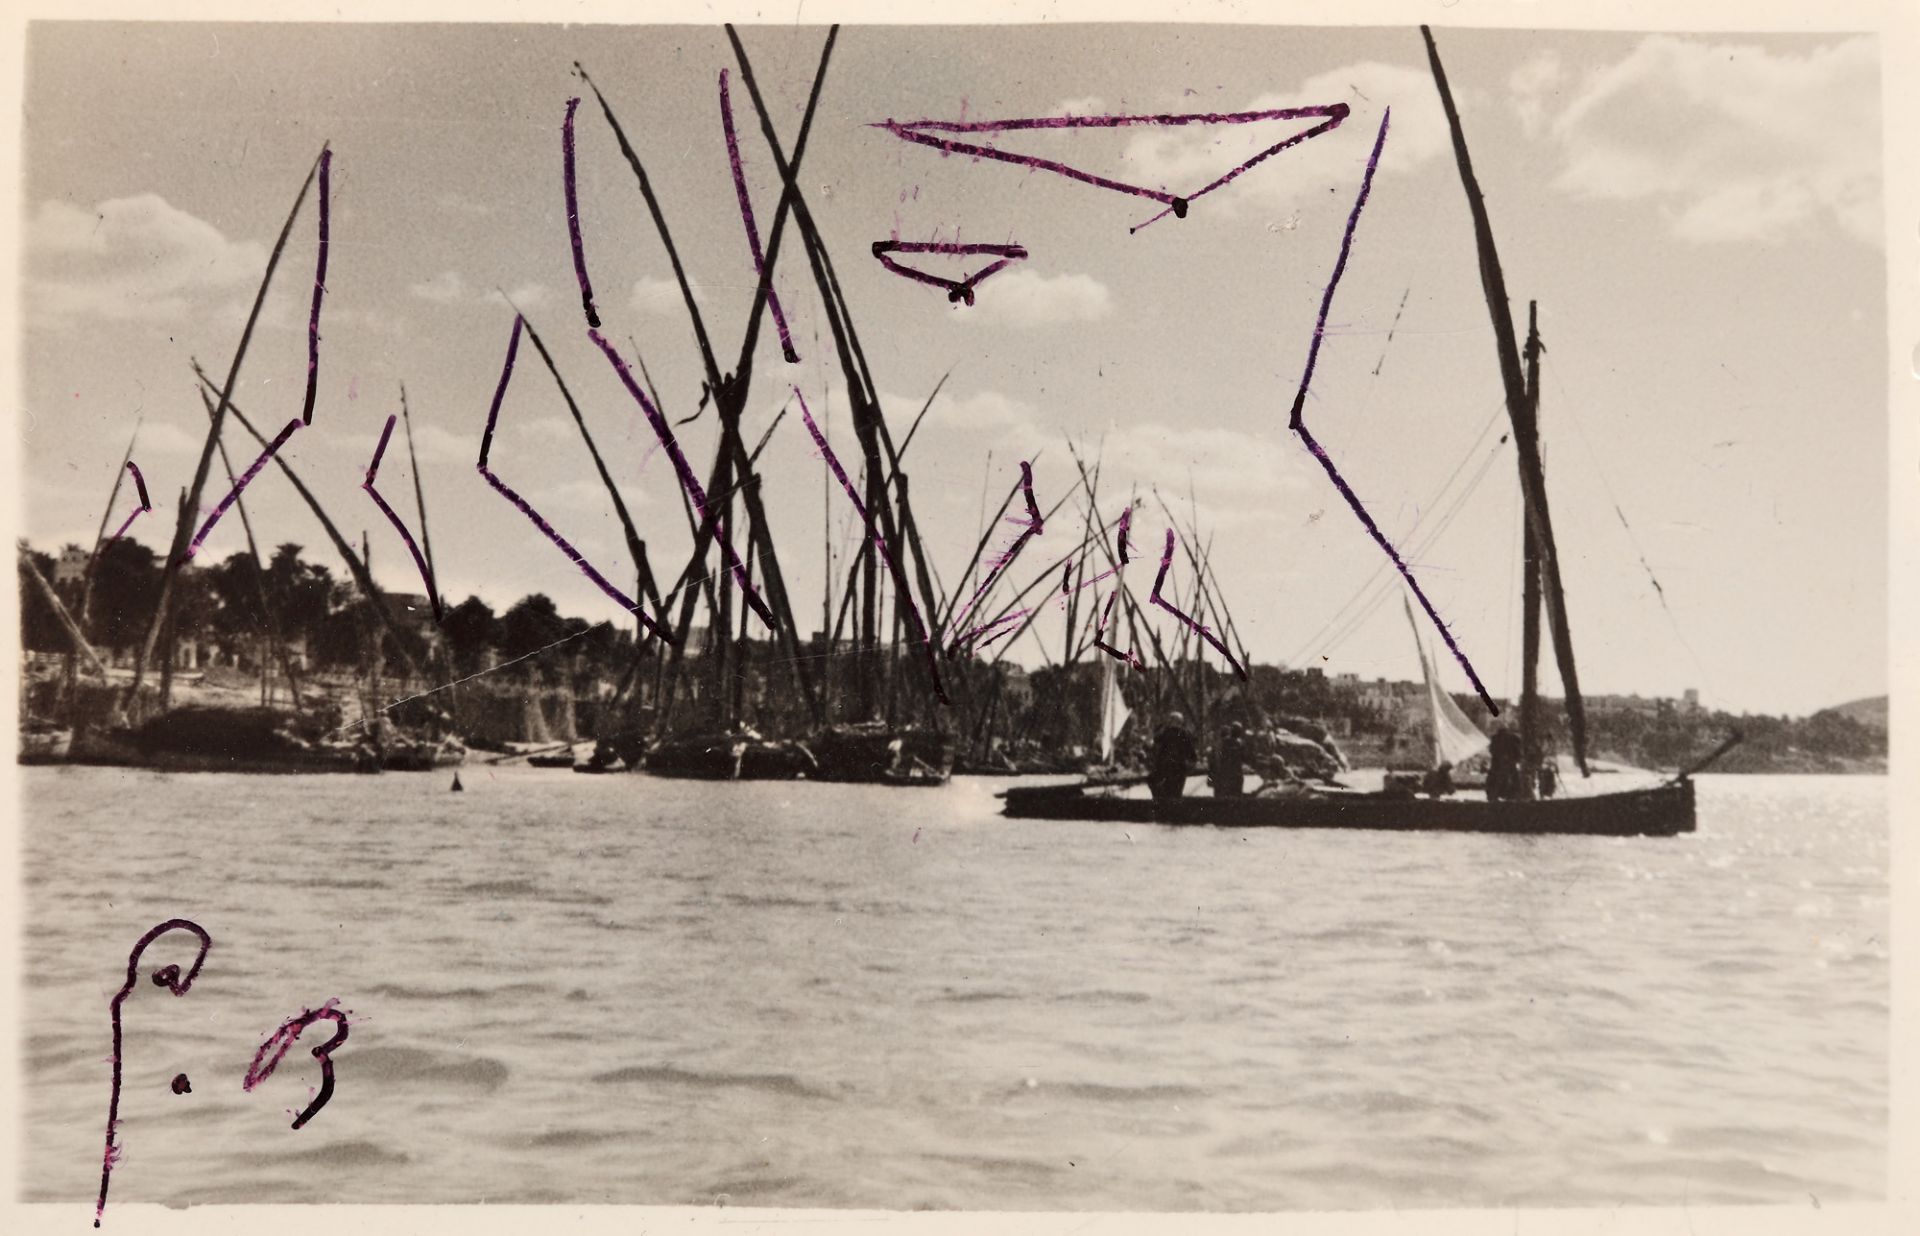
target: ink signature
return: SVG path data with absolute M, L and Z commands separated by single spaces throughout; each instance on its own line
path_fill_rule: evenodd
M 154 926 L 139 939 L 129 955 L 126 981 L 109 1003 L 112 1027 L 111 1090 L 101 1177 L 94 1226 L 101 1226 L 113 1167 L 121 1151 L 117 1139 L 123 1078 L 123 1034 L 122 1007 L 138 985 L 141 960 L 148 946 L 171 931 L 186 931 L 199 942 L 193 960 L 185 972 L 171 962 L 154 970 L 150 977 L 153 985 L 167 988 L 176 998 L 187 995 L 204 964 L 213 943 L 208 932 L 194 921 L 177 917 Z M 331 1053 L 348 1039 L 348 1017 L 331 998 L 319 1008 L 306 1010 L 282 1024 L 260 1045 L 243 1077 L 242 1089 L 249 1092 L 271 1075 L 305 1028 L 320 1020 L 333 1021 L 336 1033 L 310 1053 L 321 1063 L 322 1083 L 315 1097 L 296 1116 L 291 1127 L 298 1131 L 320 1112 L 333 1095 L 335 1082 Z M 191 1082 L 185 1073 L 175 1074 L 169 1086 L 174 1095 L 192 1094 Z

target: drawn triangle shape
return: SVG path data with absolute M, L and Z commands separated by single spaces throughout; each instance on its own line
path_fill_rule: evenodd
M 1163 203 L 1166 209 L 1130 230 L 1136 231 L 1171 213 L 1183 219 L 1194 201 L 1221 188 L 1266 159 L 1340 126 L 1350 112 L 1347 103 L 1229 113 L 1037 117 L 994 121 L 886 121 L 875 124 L 902 139 L 938 150 L 944 155 L 963 154 L 1052 172 L 1090 185 Z M 1004 149 L 975 140 L 979 135 L 1037 130 L 1092 129 L 1237 124 L 1313 118 L 1319 122 L 1263 149 L 1210 182 L 1183 195 L 1104 177 L 1049 158 Z
M 1027 258 L 1027 250 L 1016 244 L 967 244 L 940 242 L 905 242 L 894 240 L 873 242 L 872 253 L 887 269 L 906 278 L 945 290 L 951 303 L 975 304 L 974 289 L 986 279 L 1012 263 Z M 931 253 L 955 256 L 980 255 L 997 257 L 997 260 L 957 281 L 894 261 L 889 255 L 894 253 Z

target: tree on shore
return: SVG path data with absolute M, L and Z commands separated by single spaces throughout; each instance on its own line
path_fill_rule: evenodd
M 446 613 L 442 626 L 455 672 L 463 677 L 479 673 L 486 665 L 489 651 L 498 643 L 500 636 L 500 623 L 493 610 L 476 596 L 470 596 Z
M 503 661 L 512 661 L 528 657 L 559 642 L 570 633 L 566 621 L 558 612 L 554 602 L 546 594 L 535 593 L 522 598 L 509 608 L 501 618 L 498 645 Z M 552 680 L 559 676 L 560 658 L 549 656 L 534 658 L 527 672 Z

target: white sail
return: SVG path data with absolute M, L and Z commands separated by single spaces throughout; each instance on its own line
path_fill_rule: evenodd
M 1114 660 L 1109 656 L 1103 663 L 1100 733 L 1101 759 L 1103 763 L 1112 763 L 1116 741 L 1131 714 L 1119 686 Z
M 1403 600 L 1421 663 L 1431 718 L 1431 764 L 1436 767 L 1442 763 L 1457 765 L 1488 748 L 1490 741 L 1465 715 L 1437 680 L 1418 624 L 1410 605 L 1403 595 Z

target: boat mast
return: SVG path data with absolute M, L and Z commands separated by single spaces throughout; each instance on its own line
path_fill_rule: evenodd
M 820 468 L 823 520 L 823 597 L 822 638 L 825 642 L 821 650 L 829 702 L 832 696 L 832 656 L 834 652 L 833 573 L 833 514 L 830 469 Z M 821 426 L 828 447 L 831 451 L 830 384 L 822 374 L 823 389 Z M 814 333 L 815 351 L 818 355 L 818 331 Z
M 1421 27 L 1437 89 L 1449 124 L 1463 187 L 1475 228 L 1483 287 L 1491 316 L 1508 412 L 1514 431 L 1531 546 L 1537 552 L 1558 665 L 1565 693 L 1570 735 L 1576 759 L 1583 775 L 1588 775 L 1585 748 L 1585 719 L 1575 668 L 1535 426 L 1510 313 L 1508 297 L 1482 193 L 1473 172 L 1458 113 L 1429 26 Z
M 1538 688 L 1538 665 L 1541 632 L 1542 574 L 1531 508 L 1523 505 L 1523 594 L 1522 599 L 1523 639 L 1522 688 L 1519 706 L 1519 730 L 1523 755 L 1528 768 L 1537 767 L 1543 753 Z M 1537 302 L 1529 301 L 1529 332 L 1524 353 L 1529 429 L 1535 432 L 1534 450 L 1537 454 L 1537 426 L 1540 341 L 1537 324 Z M 1522 780 L 1522 794 L 1532 798 L 1536 782 L 1528 777 Z

